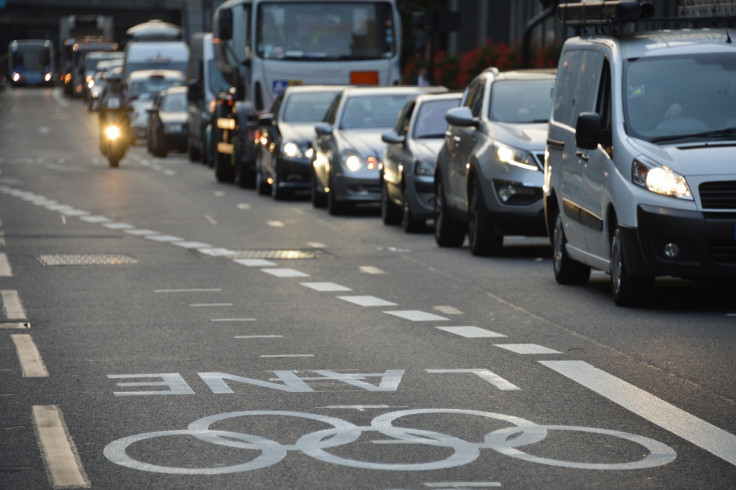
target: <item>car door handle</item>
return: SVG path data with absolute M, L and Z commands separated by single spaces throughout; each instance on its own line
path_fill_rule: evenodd
M 576 156 L 583 160 L 586 160 L 586 162 L 589 158 L 588 154 L 585 152 L 578 150 L 575 152 Z

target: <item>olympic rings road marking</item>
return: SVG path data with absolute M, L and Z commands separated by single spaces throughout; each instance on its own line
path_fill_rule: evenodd
M 113 463 L 133 469 L 157 473 L 188 475 L 210 475 L 242 472 L 265 468 L 282 461 L 290 451 L 299 451 L 319 461 L 355 468 L 394 471 L 420 471 L 450 468 L 470 464 L 478 458 L 481 449 L 492 449 L 503 455 L 530 462 L 567 468 L 601 470 L 629 470 L 651 468 L 665 465 L 676 459 L 676 453 L 671 447 L 650 438 L 620 431 L 588 427 L 557 425 L 541 425 L 519 417 L 490 412 L 456 409 L 413 409 L 392 412 L 376 416 L 369 426 L 359 426 L 336 417 L 292 411 L 238 411 L 207 416 L 190 423 L 187 429 L 147 432 L 118 439 L 108 444 L 104 450 L 105 457 Z M 649 454 L 642 459 L 623 463 L 590 463 L 560 460 L 535 456 L 518 449 L 544 440 L 549 431 L 568 431 L 606 435 L 635 443 L 646 448 Z M 201 441 L 221 446 L 261 452 L 258 456 L 244 463 L 227 466 L 192 468 L 166 466 L 140 461 L 128 455 L 128 449 L 134 444 L 153 439 L 174 436 L 191 436 Z M 364 432 L 377 432 L 398 442 L 453 449 L 452 454 L 441 460 L 412 463 L 382 463 L 350 459 L 334 455 L 326 450 L 355 442 Z M 226 420 L 258 416 L 273 416 L 306 419 L 323 423 L 332 427 L 303 435 L 293 444 L 283 444 L 260 436 L 211 428 L 215 424 Z M 471 442 L 435 431 L 394 426 L 394 421 L 408 415 L 453 414 L 474 416 L 510 423 L 514 426 L 488 432 L 480 443 Z

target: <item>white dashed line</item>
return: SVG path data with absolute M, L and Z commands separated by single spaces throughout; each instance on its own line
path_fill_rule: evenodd
M 444 314 L 451 315 L 459 315 L 463 313 L 462 311 L 454 307 L 450 306 L 434 306 L 433 309 L 438 311 Z
M 136 236 L 140 236 L 157 235 L 160 233 L 158 232 L 147 229 L 131 229 L 127 230 L 123 230 L 127 233 Z
M 93 223 L 108 223 L 112 221 L 112 219 L 102 216 L 95 215 L 91 216 L 86 216 L 80 217 L 81 220 L 86 222 Z
M 209 246 L 211 245 L 205 243 L 199 242 L 191 242 L 183 241 L 181 242 L 174 242 L 173 245 L 188 249 L 203 249 L 211 247 Z
M 241 265 L 249 267 L 267 267 L 276 266 L 276 263 L 265 259 L 234 259 L 233 261 Z
M 398 310 L 396 311 L 386 311 L 382 312 L 385 313 L 412 321 L 440 321 L 447 320 L 449 319 L 441 316 L 426 312 L 418 310 Z
M 280 228 L 285 226 L 285 224 L 281 221 L 275 220 L 271 220 L 273 221 L 267 221 L 267 225 L 272 227 L 276 227 Z
M 90 484 L 83 469 L 78 453 L 58 407 L 51 405 L 33 407 L 33 422 L 41 451 L 48 470 L 48 474 L 52 488 L 89 488 Z
M 49 375 L 38 350 L 30 335 L 26 334 L 12 334 L 11 338 L 15 345 L 21 368 L 24 377 L 48 377 Z
M 339 299 L 361 306 L 396 306 L 396 303 L 388 301 L 372 296 L 338 296 Z
M 9 320 L 26 320 L 26 314 L 17 291 L 13 290 L 2 290 L 0 293 L 0 300 L 2 300 L 3 309 L 5 313 L 5 318 Z
M 0 253 L 0 277 L 12 277 L 12 271 L 6 255 L 5 253 Z
M 561 352 L 553 349 L 549 348 L 536 344 L 529 343 L 527 344 L 493 344 L 496 346 L 518 354 L 561 354 Z
M 506 337 L 506 335 L 480 328 L 476 326 L 443 326 L 435 328 L 467 338 L 479 338 L 502 337 Z
M 104 223 L 103 226 L 109 229 L 118 230 L 132 229 L 134 226 L 126 223 L 114 222 L 112 223 Z
M 370 266 L 360 266 L 359 268 L 360 272 L 368 274 L 377 275 L 384 274 L 385 272 L 379 268 L 378 267 Z
M 160 242 L 180 242 L 184 240 L 182 238 L 170 235 L 149 235 L 144 238 L 155 241 Z
M 289 277 L 309 277 L 309 274 L 304 273 L 290 268 L 273 268 L 271 269 L 261 269 L 262 271 L 272 275 L 276 277 L 284 278 Z
M 332 282 L 304 282 L 300 284 L 311 289 L 322 292 L 333 292 L 348 291 L 352 291 L 352 289 Z

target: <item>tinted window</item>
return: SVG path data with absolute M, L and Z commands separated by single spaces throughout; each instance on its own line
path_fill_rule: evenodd
M 512 123 L 540 123 L 547 122 L 550 114 L 552 99 L 552 91 L 554 84 L 554 80 L 537 80 L 523 81 L 517 80 L 497 81 L 492 85 L 489 109 L 489 118 L 494 121 Z
M 447 128 L 447 122 L 444 116 L 448 109 L 458 106 L 459 99 L 441 99 L 437 100 L 427 100 L 420 106 L 415 125 L 413 135 L 414 139 L 427 138 L 442 138 Z
M 394 124 L 402 107 L 407 101 L 416 96 L 413 92 L 408 94 L 389 94 L 354 96 L 347 100 L 345 108 L 342 113 L 341 128 L 391 128 Z
M 336 92 L 310 92 L 306 93 L 296 93 L 290 94 L 286 101 L 281 116 L 281 120 L 288 122 L 318 122 L 322 120 L 330 105 L 336 95 Z

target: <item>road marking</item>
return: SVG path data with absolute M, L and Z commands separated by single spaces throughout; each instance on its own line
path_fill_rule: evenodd
M 520 388 L 496 374 L 486 369 L 426 369 L 426 373 L 466 373 L 474 375 L 493 385 L 502 390 L 509 390 L 513 391 L 520 390 Z
M 2 232 L 0 232 L 0 246 L 5 246 L 6 244 L 4 237 L 4 233 Z
M 40 353 L 37 348 L 30 335 L 26 334 L 12 334 L 11 338 L 15 345 L 21 368 L 24 377 L 48 377 L 49 375 L 41 358 Z
M 285 225 L 282 221 L 276 220 L 270 220 L 272 221 L 267 221 L 267 225 L 273 227 L 284 227 Z
M 26 314 L 17 291 L 13 290 L 1 290 L 0 294 L 6 319 L 11 320 L 26 320 Z
M 188 306 L 193 307 L 216 307 L 233 306 L 233 303 L 194 303 L 196 304 L 191 304 Z
M 256 321 L 256 319 L 254 318 L 221 318 L 217 319 L 212 319 L 209 321 L 214 322 L 247 322 Z
M 432 308 L 442 313 L 450 315 L 459 315 L 464 313 L 460 310 L 454 307 L 450 306 L 435 306 Z
M 0 277 L 11 277 L 12 273 L 10 265 L 8 261 L 6 253 L 0 253 Z
M 125 234 L 126 233 L 136 236 L 159 235 L 159 232 L 153 230 L 145 229 L 128 229 L 130 230 L 125 230 Z
M 412 321 L 438 321 L 449 320 L 447 318 L 437 315 L 431 313 L 425 312 L 418 310 L 399 310 L 395 311 L 384 311 L 383 313 L 392 315 Z
M 300 284 L 311 289 L 322 292 L 352 291 L 352 289 L 332 282 L 304 282 Z
M 220 292 L 223 290 L 219 288 L 193 288 L 191 289 L 157 289 L 153 291 L 156 293 L 178 293 L 199 292 Z
M 241 335 L 239 336 L 234 336 L 234 338 L 239 339 L 252 339 L 271 338 L 282 338 L 285 336 L 281 335 Z
M 103 226 L 109 229 L 118 230 L 122 230 L 135 228 L 131 225 L 127 223 L 115 222 L 111 222 L 113 223 L 104 223 Z
M 200 249 L 209 248 L 212 246 L 203 242 L 189 241 L 190 242 L 184 241 L 179 242 L 174 242 L 173 245 L 188 249 Z
M 208 214 L 204 214 L 205 219 L 211 224 L 213 225 L 217 225 L 217 221 L 212 217 Z
M 313 248 L 326 248 L 326 246 L 324 243 L 318 242 L 307 242 L 307 245 Z
M 370 266 L 360 266 L 359 268 L 360 272 L 368 274 L 378 275 L 381 274 L 385 274 L 385 272 L 379 268 L 378 267 Z
M 438 329 L 464 337 L 469 338 L 477 338 L 500 337 L 506 337 L 506 335 L 480 328 L 476 326 L 443 326 L 441 327 L 435 327 Z
M 396 306 L 396 303 L 388 301 L 372 296 L 338 296 L 339 299 L 350 302 L 357 305 L 369 307 L 370 306 Z
M 530 344 L 493 344 L 496 346 L 510 351 L 519 354 L 561 354 L 561 352 L 553 349 L 542 346 L 537 344 Z
M 59 407 L 51 405 L 33 407 L 33 423 L 40 448 L 48 470 L 48 475 L 53 488 L 87 488 L 91 486 L 84 471 L 74 443 L 70 436 Z
M 265 267 L 276 266 L 276 263 L 265 259 L 234 259 L 234 262 L 249 267 Z
M 26 322 L 0 322 L 0 329 L 27 329 L 31 328 L 31 326 L 30 322 L 24 321 Z
M 272 269 L 261 269 L 262 271 L 277 277 L 309 277 L 309 274 L 298 271 L 294 269 L 286 268 L 274 268 Z
M 246 210 L 251 209 L 251 205 L 247 203 L 240 203 L 237 205 L 237 209 Z
M 161 242 L 179 242 L 184 240 L 182 238 L 170 235 L 149 235 L 144 238 L 151 240 Z
M 314 357 L 314 355 L 312 354 L 275 354 L 271 355 L 261 355 L 258 357 L 265 358 L 295 358 Z
M 61 107 L 65 109 L 69 107 L 69 104 L 67 100 L 62 97 L 61 93 L 61 89 L 57 87 L 57 88 L 53 89 L 52 93 L 52 97 Z
M 437 488 L 446 489 L 455 488 L 459 489 L 474 488 L 495 488 L 502 487 L 502 483 L 493 481 L 489 481 L 487 482 L 427 482 L 423 483 L 424 486 L 430 488 Z
M 724 460 L 732 465 L 736 465 L 736 436 L 692 415 L 637 387 L 583 361 L 539 361 L 544 365 L 649 421 Z
M 223 191 L 215 191 L 214 190 L 213 195 L 217 197 L 222 197 L 226 195 L 227 194 Z
M 79 218 L 83 221 L 91 223 L 108 223 L 112 221 L 111 219 L 103 216 L 83 216 Z

